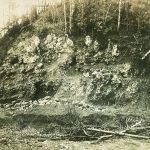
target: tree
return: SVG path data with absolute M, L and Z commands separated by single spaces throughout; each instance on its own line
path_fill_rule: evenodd
M 118 24 L 117 29 L 119 32 L 121 21 L 121 10 L 122 0 L 119 0 L 119 7 L 118 20 Z
M 65 34 L 67 31 L 67 20 L 66 7 L 66 0 L 63 0 L 63 4 L 64 12 L 64 17 L 65 29 Z
M 29 14 L 30 18 L 31 22 L 32 22 L 37 19 L 38 16 L 37 11 L 37 7 L 36 6 L 32 6 L 30 16 Z
M 72 19 L 74 8 L 74 1 L 73 0 L 69 0 L 70 6 L 70 11 L 69 24 L 69 28 L 71 34 L 72 26 Z

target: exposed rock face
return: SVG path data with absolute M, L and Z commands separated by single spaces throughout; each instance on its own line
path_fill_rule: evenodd
M 137 84 L 131 83 L 135 85 L 133 87 L 125 82 L 129 81 L 132 82 L 131 79 L 126 79 L 118 72 L 118 68 L 117 68 L 114 70 L 113 71 L 109 69 L 99 68 L 101 69 L 91 70 L 88 76 L 85 77 L 87 78 L 84 84 L 84 91 L 87 98 L 87 101 L 89 101 L 93 103 L 98 103 L 104 105 L 108 105 L 115 104 L 119 103 L 120 105 L 122 103 L 122 99 L 125 101 L 127 101 L 128 97 L 132 97 L 132 93 L 131 91 L 137 92 Z M 120 91 L 128 91 L 129 88 L 133 89 L 126 95 L 126 92 L 121 93 L 123 92 Z
M 21 42 L 15 47 L 11 48 L 8 52 L 3 64 L 0 68 L 0 103 L 4 103 L 11 102 L 17 103 L 17 101 L 28 101 L 29 106 L 33 105 L 34 101 L 42 105 L 46 103 L 51 100 L 58 101 L 83 101 L 88 103 L 105 105 L 122 104 L 122 105 L 128 102 L 136 103 L 141 98 L 139 91 L 141 84 L 145 87 L 143 92 L 145 92 L 147 96 L 147 101 L 149 97 L 148 90 L 145 83 L 141 80 L 137 80 L 132 77 L 132 68 L 130 63 L 128 62 L 121 64 L 113 64 L 120 55 L 118 46 L 116 44 L 112 44 L 110 40 L 108 43 L 108 47 L 105 51 L 99 49 L 99 44 L 97 40 L 93 41 L 90 37 L 86 37 L 85 47 L 82 49 L 75 49 L 75 46 L 72 40 L 67 35 L 59 37 L 54 34 L 49 34 L 44 40 L 40 40 L 38 36 L 33 36 Z M 68 74 L 71 69 L 72 74 Z
M 40 53 L 42 51 L 39 47 L 40 41 L 38 37 L 34 36 L 19 43 L 19 44 L 16 48 L 12 48 L 9 50 L 7 55 L 1 67 L 0 75 L 1 77 L 1 84 L 0 89 L 1 91 L 0 96 L 1 94 L 0 100 L 2 103 L 9 102 L 17 100 L 18 101 L 25 99 L 27 100 L 33 99 L 31 100 L 42 98 L 46 96 L 53 96 L 56 92 L 60 84 L 61 78 L 60 81 L 47 78 L 48 73 L 51 68 L 46 68 L 44 62 L 43 64 L 43 59 Z M 52 49 L 48 49 L 49 51 Z M 50 60 L 52 61 L 52 57 Z M 64 60 L 65 62 L 68 60 Z M 57 53 L 56 56 L 58 57 Z

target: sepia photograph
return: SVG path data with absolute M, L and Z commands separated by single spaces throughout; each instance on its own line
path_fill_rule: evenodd
M 150 0 L 0 0 L 0 150 L 150 150 Z

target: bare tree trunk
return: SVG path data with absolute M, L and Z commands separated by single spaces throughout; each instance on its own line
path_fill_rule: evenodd
M 42 0 L 41 6 L 42 8 L 41 7 L 42 11 L 44 10 L 43 3 L 44 5 L 44 1 Z
M 129 0 L 127 0 L 126 12 L 127 24 L 127 32 L 129 29 Z
M 51 2 L 50 7 L 50 11 L 51 15 L 52 23 L 54 23 L 54 10 Z
M 71 34 L 72 26 L 72 0 L 68 0 L 70 1 L 70 11 L 69 24 L 69 31 Z
M 56 14 L 56 10 L 53 4 L 52 8 L 53 12 L 53 23 L 55 23 Z
M 81 11 L 82 13 L 82 17 L 83 19 L 84 11 L 84 6 L 83 1 L 81 5 L 82 9 Z
M 55 9 L 56 13 L 57 20 L 56 18 L 57 22 L 60 22 L 58 23 L 62 22 L 61 15 L 60 15 L 58 7 L 56 5 Z
M 106 23 L 109 11 L 112 4 L 111 2 L 106 13 L 105 20 L 104 18 L 104 23 Z
M 45 0 L 44 3 L 44 12 L 46 9 L 47 1 Z
M 138 32 L 140 29 L 140 19 L 138 15 Z
M 64 12 L 64 16 L 65 28 L 65 34 L 67 31 L 67 22 L 66 9 L 66 0 L 63 0 Z
M 119 0 L 119 7 L 118 20 L 118 24 L 117 29 L 119 32 L 121 21 L 121 8 L 122 0 Z
M 5 12 L 3 8 L 3 28 L 5 25 Z
M 74 0 L 70 0 L 70 33 L 72 29 L 72 20 L 75 6 Z

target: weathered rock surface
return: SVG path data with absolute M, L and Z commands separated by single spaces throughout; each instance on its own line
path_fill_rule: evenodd
M 85 40 L 85 46 L 81 49 L 77 49 L 72 40 L 67 35 L 59 37 L 54 34 L 50 34 L 43 40 L 36 36 L 31 36 L 31 37 L 21 41 L 17 46 L 10 49 L 7 54 L 0 69 L 0 103 L 4 104 L 9 103 L 17 108 L 17 110 L 25 108 L 31 108 L 35 105 L 41 105 L 41 106 L 51 103 L 48 101 L 64 101 L 83 102 L 102 105 L 112 105 L 116 104 L 118 105 L 135 104 L 140 102 L 141 97 L 144 97 L 141 93 L 145 93 L 145 105 L 147 105 L 150 96 L 148 92 L 150 87 L 146 85 L 146 80 L 149 82 L 149 79 L 143 80 L 144 79 L 136 79 L 132 71 L 132 67 L 130 62 L 115 64 L 114 63 L 120 56 L 118 45 L 114 44 L 109 41 L 107 50 L 105 51 L 100 50 L 98 41 L 92 41 L 91 37 L 87 36 Z M 140 93 L 140 88 L 143 92 Z

